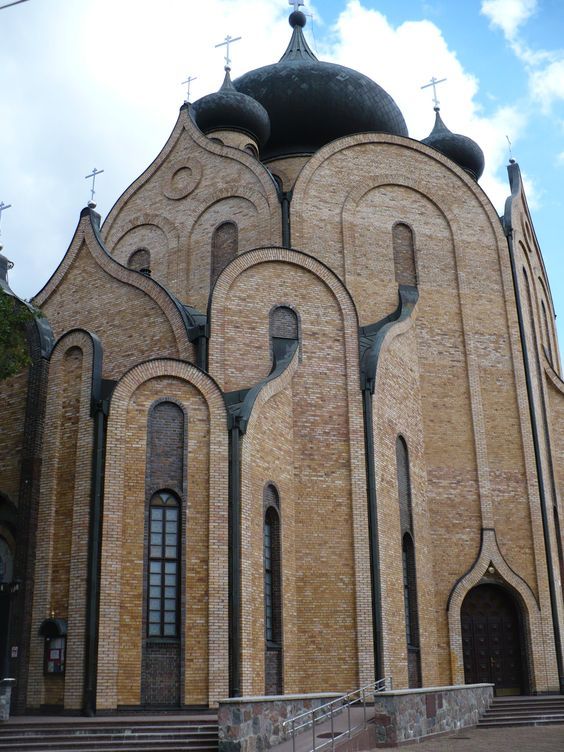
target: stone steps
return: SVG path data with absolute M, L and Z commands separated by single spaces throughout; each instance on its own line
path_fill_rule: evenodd
M 558 696 L 535 696 L 533 697 L 495 698 L 489 709 L 483 714 L 478 723 L 478 728 L 534 726 L 538 726 L 564 724 L 564 697 Z
M 187 750 L 191 752 L 216 752 L 218 744 L 217 718 L 206 721 L 195 721 L 179 719 L 154 718 L 138 719 L 121 722 L 115 718 L 80 719 L 50 719 L 47 723 L 35 718 L 32 723 L 23 719 L 11 720 L 0 727 L 0 752 L 93 752 L 97 750 L 107 752 L 127 752 L 161 750 Z

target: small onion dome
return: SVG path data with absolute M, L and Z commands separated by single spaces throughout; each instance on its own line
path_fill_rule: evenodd
M 335 139 L 361 132 L 378 132 L 404 136 L 409 134 L 401 112 L 391 96 L 372 80 L 359 72 L 340 65 L 319 61 L 309 47 L 303 32 L 307 17 L 300 11 L 294 11 L 289 19 L 293 32 L 288 48 L 279 62 L 248 72 L 234 81 L 235 88 L 261 103 L 269 114 L 272 130 L 270 139 L 261 154 L 263 161 L 298 154 L 311 154 Z
M 485 160 L 483 152 L 479 145 L 469 137 L 459 134 L 452 133 L 445 125 L 440 115 L 440 109 L 435 106 L 436 118 L 435 125 L 430 135 L 421 142 L 434 148 L 456 163 L 478 181 L 483 173 L 485 165 Z
M 203 97 L 195 102 L 192 106 L 192 112 L 196 123 L 202 132 L 206 134 L 219 130 L 233 130 L 245 133 L 252 137 L 262 147 L 268 139 L 270 134 L 270 122 L 268 114 L 264 107 L 257 101 L 251 97 L 236 90 L 230 78 L 230 69 L 226 67 L 224 83 L 219 91 Z

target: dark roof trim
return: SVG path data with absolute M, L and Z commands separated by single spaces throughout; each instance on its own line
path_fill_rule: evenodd
M 399 303 L 395 312 L 375 323 L 359 329 L 360 362 L 361 378 L 361 388 L 370 388 L 370 393 L 374 394 L 376 379 L 376 373 L 382 344 L 389 330 L 396 324 L 407 319 L 411 316 L 419 297 L 418 289 L 414 286 L 399 285 Z

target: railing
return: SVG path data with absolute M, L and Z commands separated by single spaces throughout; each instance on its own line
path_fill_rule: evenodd
M 328 703 L 322 705 L 312 710 L 304 712 L 284 722 L 282 726 L 286 732 L 289 728 L 289 733 L 292 739 L 292 751 L 296 752 L 296 736 L 305 729 L 312 728 L 312 745 L 309 752 L 317 752 L 329 746 L 334 750 L 336 742 L 345 737 L 351 738 L 352 733 L 360 729 L 366 729 L 368 721 L 367 706 L 377 693 L 392 689 L 392 678 L 386 678 L 367 686 L 350 692 Z M 322 735 L 328 737 L 326 741 L 319 742 L 317 734 L 320 724 L 330 721 L 327 733 Z M 360 719 L 356 718 L 361 714 L 354 711 L 361 708 L 362 712 Z

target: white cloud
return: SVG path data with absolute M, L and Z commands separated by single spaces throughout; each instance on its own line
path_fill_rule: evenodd
M 563 151 L 559 153 L 556 158 L 556 162 L 564 166 L 564 151 Z
M 553 61 L 543 69 L 532 71 L 530 75 L 530 82 L 531 92 L 534 97 L 541 105 L 545 112 L 549 112 L 552 105 L 556 100 L 564 100 L 564 56 L 561 59 Z
M 463 68 L 455 52 L 450 49 L 439 28 L 429 21 L 406 22 L 394 28 L 382 13 L 365 8 L 359 0 L 349 0 L 348 6 L 339 18 L 335 30 L 333 46 L 328 50 L 334 60 L 363 72 L 375 80 L 393 96 L 405 117 L 411 137 L 421 139 L 428 135 L 434 124 L 434 116 L 431 89 L 421 90 L 420 86 L 428 82 L 432 76 L 448 79 L 439 89 L 441 114 L 447 126 L 454 132 L 462 133 L 475 139 L 485 152 L 486 168 L 481 184 L 498 210 L 502 209 L 508 194 L 507 180 L 504 169 L 509 156 L 507 134 L 515 145 L 526 126 L 526 116 L 518 106 L 500 107 L 489 117 L 484 116 L 476 100 L 479 88 L 478 79 Z M 405 60 L 418 60 L 417 81 L 412 67 Z
M 511 41 L 515 38 L 520 27 L 536 12 L 538 4 L 538 0 L 483 0 L 481 8 L 481 13 L 489 18 L 492 25 L 501 29 L 506 37 Z
M 515 55 L 528 69 L 530 97 L 541 106 L 544 112 L 548 113 L 556 102 L 564 99 L 564 55 L 563 51 L 535 50 L 522 39 L 522 28 L 526 23 L 538 10 L 538 0 L 482 0 L 481 13 L 489 18 L 492 25 L 501 29 Z

